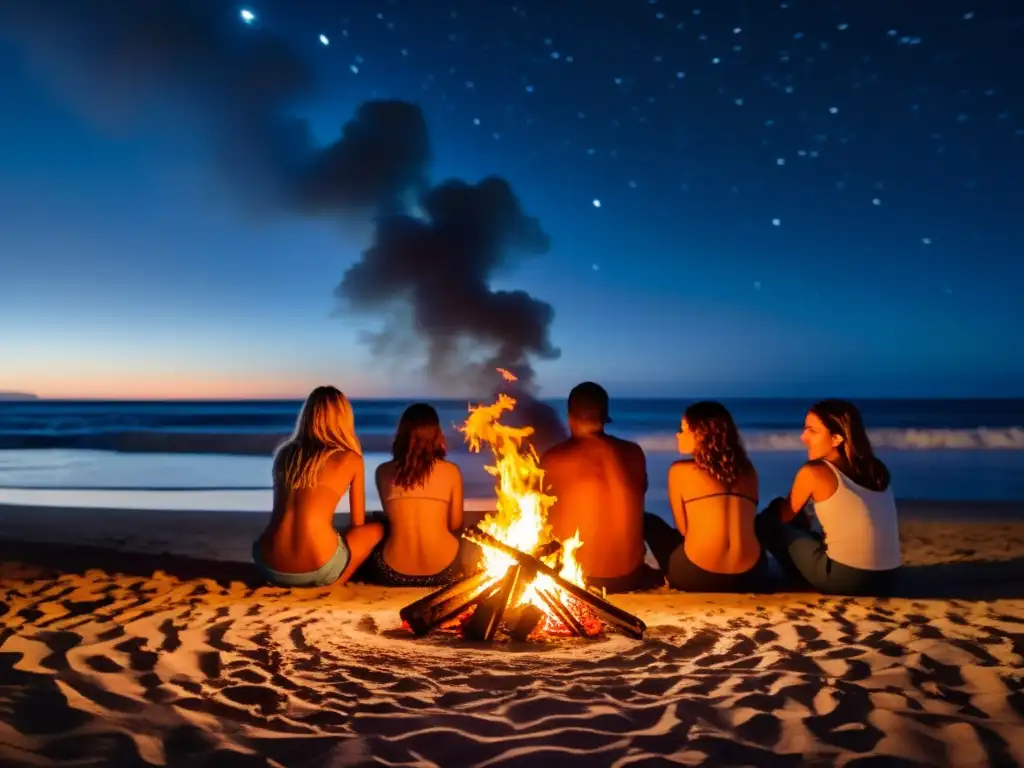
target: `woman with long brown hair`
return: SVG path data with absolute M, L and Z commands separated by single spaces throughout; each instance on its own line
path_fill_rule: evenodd
M 692 456 L 689 460 L 678 461 L 670 467 L 668 481 L 670 502 L 676 529 L 652 513 L 645 513 L 645 539 L 672 587 L 683 590 L 705 592 L 761 592 L 767 583 L 767 561 L 755 534 L 754 523 L 758 501 L 758 476 L 742 444 L 738 430 L 728 410 L 718 402 L 703 401 L 690 405 L 684 413 L 677 439 L 680 453 Z
M 376 472 L 376 484 L 386 517 L 388 529 L 385 538 L 372 554 L 367 575 L 368 580 L 389 586 L 440 586 L 455 579 L 461 574 L 460 541 L 457 535 L 463 524 L 463 489 L 461 473 L 457 465 L 446 461 L 446 444 L 436 410 L 428 404 L 418 403 L 408 407 L 402 415 L 392 446 L 392 460 L 381 465 Z
M 875 456 L 859 410 L 847 400 L 829 399 L 814 404 L 807 413 L 801 438 L 808 452 L 808 460 L 797 473 L 788 497 L 775 499 L 757 519 L 758 539 L 777 559 L 785 572 L 797 581 L 829 594 L 882 594 L 890 589 L 901 564 L 898 520 L 889 469 Z M 808 508 L 812 508 L 821 530 L 820 536 L 813 530 Z
M 274 492 L 272 517 L 266 529 L 253 546 L 254 561 L 266 580 L 280 586 L 325 586 L 334 582 L 345 583 L 378 543 L 384 533 L 381 524 L 366 522 L 364 465 L 360 443 L 355 432 L 352 407 L 345 395 L 333 386 L 321 386 L 312 391 L 301 409 L 293 435 L 276 451 L 272 469 Z M 337 504 L 346 491 L 349 495 L 350 526 L 342 535 L 333 528 L 333 517 Z

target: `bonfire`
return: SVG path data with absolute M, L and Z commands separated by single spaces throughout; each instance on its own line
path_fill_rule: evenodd
M 516 639 L 549 635 L 595 636 L 607 622 L 638 638 L 645 628 L 642 622 L 587 589 L 585 575 L 575 555 L 583 545 L 578 532 L 562 542 L 554 538 L 546 516 L 556 498 L 544 492 L 544 474 L 535 450 L 526 440 L 534 433 L 531 427 L 513 427 L 501 423 L 501 415 L 515 408 L 516 400 L 502 393 L 494 404 L 469 407 L 468 419 L 460 429 L 471 451 L 480 452 L 487 445 L 495 460 L 485 468 L 496 480 L 497 502 L 495 512 L 487 516 L 477 527 L 466 530 L 462 536 L 482 547 L 481 571 L 405 607 L 400 614 L 406 624 L 419 636 L 440 626 L 456 625 L 467 637 L 491 641 L 501 627 Z M 511 373 L 498 369 L 507 380 L 515 380 Z

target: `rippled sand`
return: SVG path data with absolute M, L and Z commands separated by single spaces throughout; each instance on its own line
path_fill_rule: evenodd
M 450 633 L 415 641 L 400 628 L 397 610 L 426 591 L 363 586 L 294 591 L 252 586 L 244 566 L 171 556 L 119 554 L 98 550 L 0 541 L 0 765 L 413 765 L 760 765 L 1013 765 L 1024 761 L 1024 524 L 946 522 L 907 522 L 903 545 L 911 573 L 903 597 L 888 600 L 829 598 L 808 594 L 710 596 L 667 592 L 616 596 L 615 603 L 641 617 L 650 629 L 642 642 L 618 636 L 533 643 L 466 644 Z

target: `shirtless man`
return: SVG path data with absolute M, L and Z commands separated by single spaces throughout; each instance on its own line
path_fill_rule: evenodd
M 568 397 L 568 417 L 571 436 L 547 451 L 540 460 L 549 492 L 558 499 L 548 515 L 554 535 L 563 540 L 572 536 L 578 528 L 583 545 L 577 555 L 589 584 L 603 586 L 611 593 L 649 588 L 661 585 L 660 574 L 644 564 L 645 546 L 643 535 L 644 498 L 648 485 L 645 456 L 639 445 L 607 434 L 603 427 L 610 422 L 608 394 L 599 384 L 585 381 L 574 388 Z

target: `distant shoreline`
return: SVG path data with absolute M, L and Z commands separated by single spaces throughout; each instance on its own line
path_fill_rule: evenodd
M 10 391 L 0 391 L 0 401 L 11 402 L 37 401 L 43 399 L 33 393 Z

